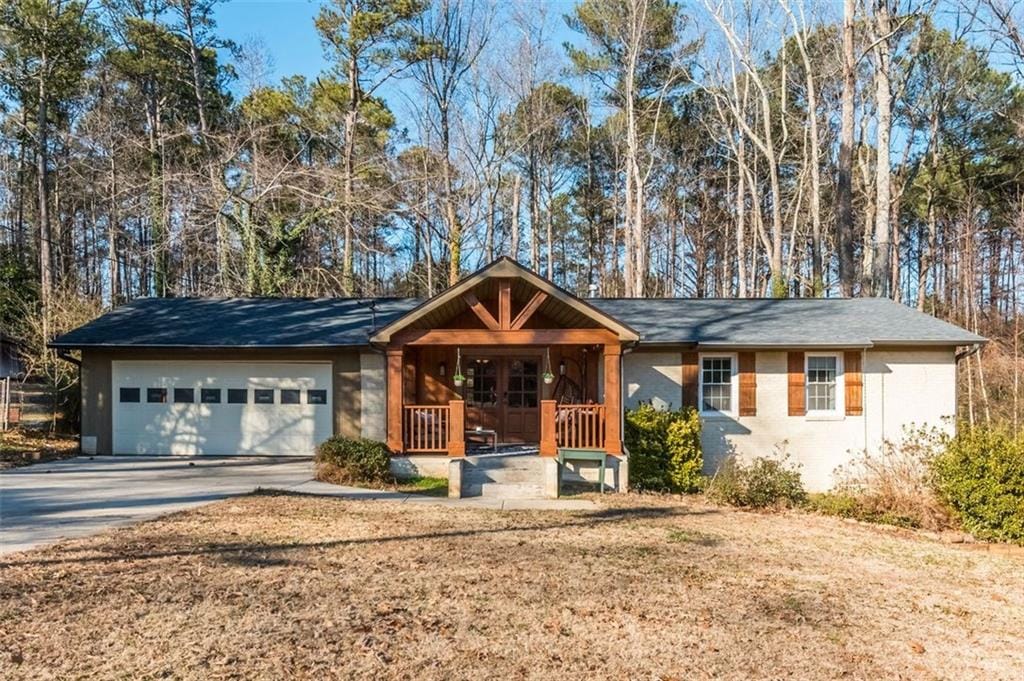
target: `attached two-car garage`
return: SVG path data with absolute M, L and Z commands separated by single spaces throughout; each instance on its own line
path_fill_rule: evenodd
M 182 455 L 312 455 L 317 445 L 333 435 L 332 365 L 328 362 L 133 361 L 111 362 L 112 434 L 113 454 Z

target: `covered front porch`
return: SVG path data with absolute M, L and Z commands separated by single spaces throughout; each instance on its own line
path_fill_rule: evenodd
M 388 394 L 388 447 L 396 454 L 443 454 L 463 457 L 470 448 L 484 453 L 505 445 L 534 445 L 541 456 L 557 456 L 557 447 L 602 450 L 611 455 L 622 454 L 620 398 L 621 394 L 620 366 L 621 346 L 615 343 L 581 343 L 584 335 L 569 335 L 573 343 L 557 344 L 558 335 L 543 334 L 540 342 L 527 333 L 501 337 L 502 342 L 467 344 L 457 345 L 407 344 L 387 351 Z
M 623 344 L 636 340 L 635 332 L 512 261 L 503 259 L 428 301 L 375 334 L 374 341 L 386 351 L 387 443 L 394 455 L 443 455 L 456 458 L 502 445 L 520 445 L 545 457 L 557 457 L 560 448 L 601 451 L 614 458 L 623 454 L 621 427 L 621 359 Z

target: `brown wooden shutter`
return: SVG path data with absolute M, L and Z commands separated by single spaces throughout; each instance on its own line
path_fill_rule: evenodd
M 862 353 L 858 351 L 846 351 L 844 355 L 845 414 L 850 415 L 863 415 L 863 388 L 862 365 Z
M 681 358 L 682 407 L 698 408 L 699 359 L 698 352 L 683 352 Z
M 756 352 L 739 352 L 738 356 L 739 386 L 739 416 L 756 416 Z
M 805 365 L 803 352 L 788 352 L 788 403 L 790 416 L 802 416 L 806 414 L 805 384 Z

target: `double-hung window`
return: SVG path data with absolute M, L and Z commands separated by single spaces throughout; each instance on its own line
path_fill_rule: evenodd
M 830 415 L 840 413 L 842 396 L 841 391 L 842 369 L 839 354 L 810 354 L 806 355 L 806 372 L 805 376 L 806 398 L 806 410 L 809 415 Z
M 735 414 L 736 398 L 735 392 L 736 358 L 732 355 L 707 355 L 701 357 L 700 388 L 700 411 L 705 414 L 722 414 L 731 415 Z

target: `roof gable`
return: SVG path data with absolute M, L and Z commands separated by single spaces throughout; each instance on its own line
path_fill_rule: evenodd
M 508 257 L 502 257 L 419 305 L 411 311 L 382 327 L 371 336 L 371 343 L 388 344 L 396 333 L 405 329 L 420 328 L 437 328 L 460 312 L 473 307 L 473 300 L 478 302 L 477 293 L 488 290 L 495 281 L 512 280 L 521 291 L 544 294 L 527 300 L 520 291 L 520 310 L 511 310 L 513 318 L 532 304 L 538 306 L 532 311 L 538 311 L 555 320 L 561 328 L 603 328 L 616 334 L 621 342 L 634 342 L 639 340 L 639 333 L 612 315 L 597 308 L 556 285 Z M 494 315 L 482 304 L 476 313 L 484 323 L 491 325 Z

